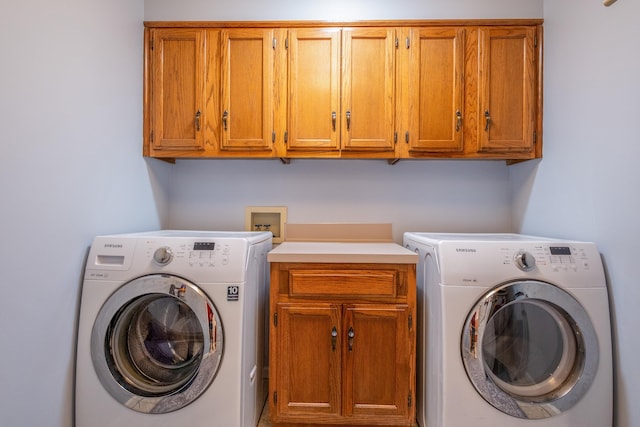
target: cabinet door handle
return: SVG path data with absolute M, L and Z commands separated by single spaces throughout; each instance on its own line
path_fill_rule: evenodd
M 337 114 L 335 111 L 331 113 L 332 118 L 332 123 L 333 131 L 337 130 L 336 129 L 336 126 Z
M 200 131 L 201 126 L 200 123 L 201 113 L 199 109 L 196 113 L 194 121 L 196 129 L 196 131 Z
M 484 114 L 486 123 L 485 126 L 485 131 L 488 131 L 492 120 L 490 114 L 488 110 L 486 110 Z
M 461 128 L 462 124 L 462 116 L 460 110 L 456 111 L 456 126 L 455 128 L 456 132 L 459 132 Z
M 334 326 L 331 331 L 331 341 L 332 351 L 334 351 L 335 353 L 337 340 L 338 333 L 336 327 Z
M 223 126 L 223 128 L 226 132 L 227 128 L 227 122 L 229 114 L 227 110 L 226 109 L 223 113 L 222 118 Z
M 349 112 L 348 110 L 346 113 L 346 120 L 347 130 L 350 130 L 351 114 L 350 110 Z
M 353 351 L 353 342 L 355 334 L 353 329 L 351 326 L 348 331 L 348 349 L 349 351 Z

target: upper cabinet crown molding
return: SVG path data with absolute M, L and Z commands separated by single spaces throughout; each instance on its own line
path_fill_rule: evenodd
M 398 159 L 458 158 L 499 159 L 514 162 L 542 157 L 542 19 L 504 19 L 500 20 L 392 20 L 337 22 L 315 21 L 243 21 L 221 22 L 180 21 L 145 22 L 144 127 L 143 155 L 162 159 L 240 157 L 279 158 L 287 162 L 289 158 L 383 158 L 394 164 Z
M 544 20 L 540 18 L 523 18 L 519 19 L 459 19 L 423 20 L 419 19 L 409 20 L 369 20 L 345 21 L 299 20 L 265 21 L 144 21 L 144 27 L 149 28 L 300 28 L 323 27 L 410 27 L 433 26 L 509 26 L 513 25 L 520 26 L 542 25 Z

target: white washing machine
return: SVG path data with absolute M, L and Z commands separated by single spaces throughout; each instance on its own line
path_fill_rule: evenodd
M 271 232 L 227 232 L 160 231 L 96 237 L 89 251 L 82 292 L 76 360 L 75 425 L 79 427 L 124 426 L 256 427 L 266 398 L 263 374 L 266 339 L 264 322 L 267 315 L 268 267 L 266 256 L 272 245 Z
M 613 407 L 612 353 L 608 296 L 600 254 L 593 243 L 566 241 L 514 234 L 448 234 L 404 233 L 404 246 L 419 253 L 417 273 L 419 306 L 418 379 L 417 413 L 420 427 L 489 427 L 497 426 L 524 427 L 561 427 L 578 426 L 611 427 Z

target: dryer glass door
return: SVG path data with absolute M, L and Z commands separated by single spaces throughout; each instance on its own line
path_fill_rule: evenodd
M 597 367 L 598 348 L 594 329 L 584 309 L 570 294 L 551 284 L 533 281 L 508 283 L 491 291 L 480 300 L 468 316 L 462 336 L 462 350 L 463 360 L 469 377 L 480 394 L 495 407 L 508 414 L 522 418 L 546 418 L 561 413 L 575 404 L 586 391 Z
M 165 275 L 149 275 L 131 281 L 119 288 L 105 303 L 99 313 L 92 332 L 92 360 L 103 385 L 118 401 L 134 410 L 147 413 L 161 413 L 170 412 L 185 406 L 197 398 L 208 386 L 213 379 L 220 363 L 222 352 L 223 337 L 220 320 L 213 304 L 199 288 L 184 279 Z

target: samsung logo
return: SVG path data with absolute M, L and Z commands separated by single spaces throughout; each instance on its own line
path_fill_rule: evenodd
M 109 243 L 105 243 L 104 246 L 106 248 L 123 248 L 123 244 L 117 244 Z
M 478 251 L 474 248 L 456 248 L 456 252 L 470 253 L 474 253 Z

